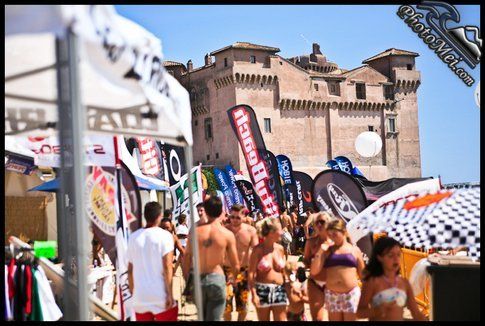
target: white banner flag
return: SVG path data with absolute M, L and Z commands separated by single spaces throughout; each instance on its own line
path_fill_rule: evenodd
M 173 217 L 178 218 L 182 213 L 189 216 L 190 212 L 189 194 L 188 185 L 188 174 L 181 177 L 179 182 L 172 186 L 170 188 L 173 204 Z M 194 208 L 194 212 L 197 210 L 195 206 L 203 201 L 202 194 L 203 190 L 202 186 L 201 167 L 200 165 L 191 169 L 193 192 L 192 196 Z M 190 229 L 191 225 L 191 220 L 189 217 L 187 220 L 189 229 Z M 195 223 L 199 220 L 198 214 L 195 214 Z

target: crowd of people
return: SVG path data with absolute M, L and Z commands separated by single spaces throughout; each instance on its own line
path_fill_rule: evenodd
M 382 237 L 376 240 L 367 266 L 359 248 L 350 241 L 343 221 L 328 212 L 315 212 L 308 210 L 304 219 L 297 215 L 296 207 L 291 207 L 289 214 L 284 210 L 279 218 L 270 218 L 260 213 L 252 216 L 243 205 L 232 205 L 229 214 L 224 213 L 222 200 L 216 196 L 210 196 L 196 208 L 200 219 L 195 228 L 198 244 L 198 255 L 201 284 L 203 317 L 205 321 L 231 320 L 232 313 L 236 310 L 238 322 L 246 320 L 250 301 L 254 305 L 259 321 L 298 321 L 307 320 L 304 306 L 308 304 L 312 321 L 323 321 L 326 308 L 329 321 L 350 321 L 361 319 L 391 321 L 404 319 L 404 308 L 408 308 L 414 320 L 426 320 L 417 305 L 409 282 L 399 275 L 401 254 L 400 244 L 392 238 Z M 194 250 L 185 215 L 179 215 L 176 228 L 169 210 L 163 211 L 157 202 L 146 203 L 144 211 L 146 226 L 131 235 L 128 246 L 129 278 L 137 320 L 163 320 L 163 312 L 172 307 L 175 303 L 172 292 L 172 281 L 174 272 L 180 265 L 186 284 L 185 294 L 189 300 L 193 295 L 193 282 L 192 269 Z M 301 261 L 289 260 L 287 255 L 302 254 Z

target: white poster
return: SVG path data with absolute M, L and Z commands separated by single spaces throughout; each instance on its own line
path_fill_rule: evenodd
M 174 185 L 170 187 L 173 205 L 173 216 L 175 220 L 179 215 L 183 213 L 187 215 L 187 223 L 190 230 L 191 225 L 190 212 L 189 194 L 188 185 L 188 174 L 181 177 L 179 182 Z M 194 208 L 193 208 L 196 213 L 196 205 L 202 202 L 203 198 L 202 197 L 203 188 L 202 187 L 201 166 L 192 168 L 191 172 L 192 178 L 193 192 L 192 196 Z M 198 214 L 195 214 L 195 223 L 199 220 Z
M 58 136 L 44 137 L 33 137 L 31 136 L 19 138 L 23 145 L 34 153 L 34 162 L 37 166 L 52 167 L 56 167 L 57 168 L 61 166 L 61 159 L 60 152 L 61 148 Z M 85 156 L 85 165 L 92 166 L 96 166 L 115 167 L 115 156 L 113 136 L 97 135 L 86 135 L 84 138 Z

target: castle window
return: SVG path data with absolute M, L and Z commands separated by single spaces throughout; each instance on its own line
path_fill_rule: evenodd
M 385 85 L 383 86 L 384 94 L 384 98 L 387 100 L 394 100 L 394 96 L 393 87 L 392 85 Z
M 413 65 L 411 64 L 407 64 L 407 70 L 413 70 Z
M 318 84 L 315 83 L 314 85 L 315 91 L 319 91 L 319 87 Z
M 219 157 L 219 153 L 216 153 L 216 159 L 220 158 Z
M 204 127 L 205 135 L 205 139 L 208 140 L 213 138 L 212 127 L 212 118 L 206 118 L 204 121 Z
M 197 98 L 197 94 L 195 88 L 192 88 L 190 92 L 190 100 L 195 101 Z
M 207 155 L 206 157 L 208 162 L 210 159 L 210 155 Z
M 328 82 L 329 92 L 330 95 L 340 96 L 340 83 L 338 82 Z
M 198 126 L 198 120 L 194 120 L 194 125 L 197 126 Z
M 387 129 L 388 133 L 392 133 L 393 134 L 397 133 L 396 126 L 396 116 L 392 115 L 387 117 L 387 124 L 388 128 Z
M 284 64 L 280 61 L 279 64 L 282 65 Z
M 356 83 L 356 95 L 357 99 L 366 99 L 366 94 L 365 83 Z
M 256 63 L 256 57 L 253 55 L 251 55 L 250 58 L 250 63 L 254 63 L 252 64 Z
M 224 58 L 224 67 L 227 67 L 228 66 L 228 62 L 227 58 Z
M 265 133 L 271 133 L 271 119 L 269 118 L 264 118 L 264 127 Z
M 368 131 L 373 132 L 374 131 L 374 127 L 372 126 L 368 126 Z

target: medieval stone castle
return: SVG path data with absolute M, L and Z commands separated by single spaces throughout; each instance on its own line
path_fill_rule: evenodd
M 340 68 L 323 55 L 318 44 L 313 44 L 312 54 L 289 58 L 278 56 L 278 48 L 242 42 L 238 42 L 206 55 L 204 66 L 195 68 L 190 60 L 186 65 L 171 61 L 165 61 L 165 67 L 189 91 L 193 115 L 194 161 L 209 165 L 221 166 L 231 163 L 235 169 L 246 171 L 245 160 L 235 135 L 230 125 L 226 111 L 237 104 L 247 104 L 255 110 L 267 148 L 276 155 L 285 154 L 291 159 L 294 170 L 306 172 L 313 177 L 325 168 L 325 162 L 339 155 L 347 156 L 371 180 L 382 180 L 392 177 L 421 177 L 420 148 L 418 126 L 417 89 L 420 84 L 420 72 L 415 69 L 415 58 L 420 54 L 392 48 L 363 61 L 362 66 L 349 70 Z M 382 150 L 377 156 L 369 159 L 360 157 L 354 146 L 355 139 L 362 131 L 373 131 L 379 134 L 383 141 Z

